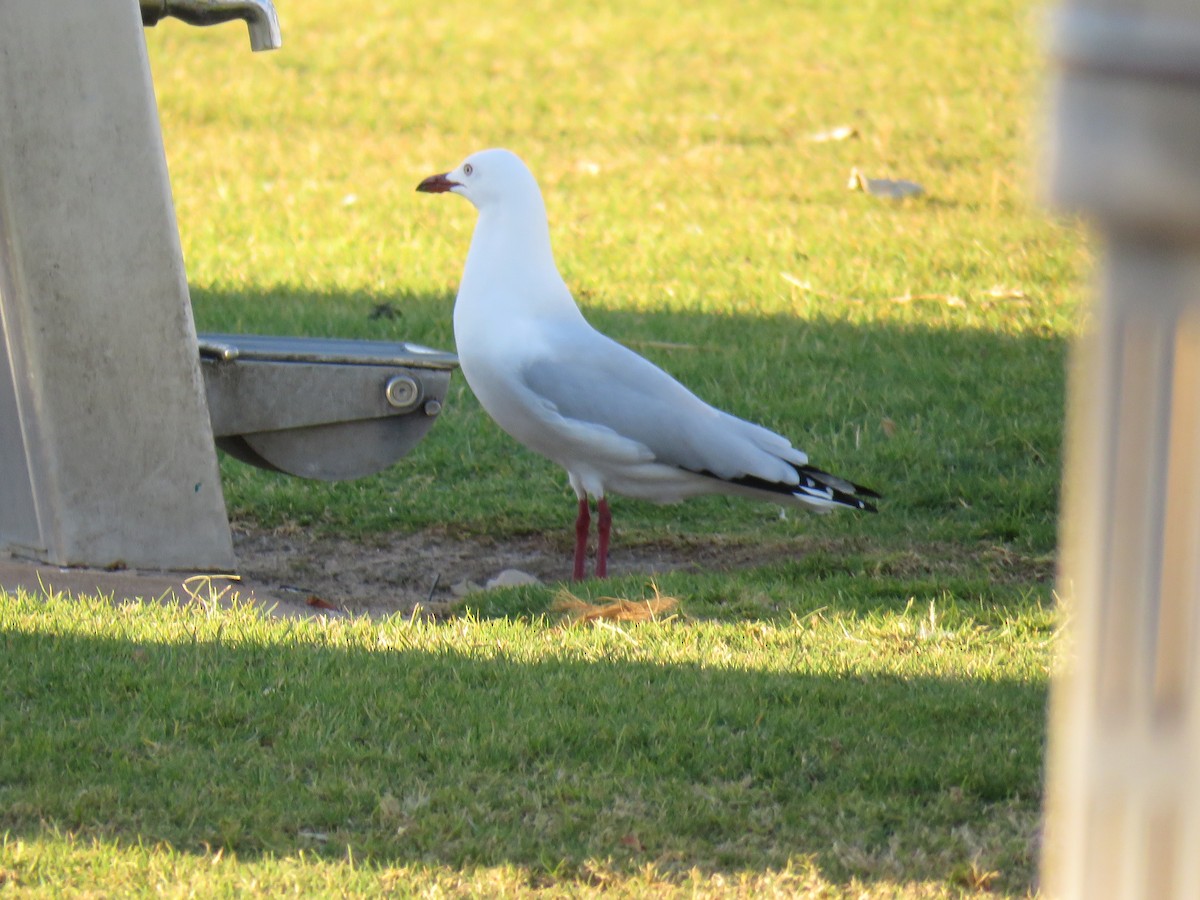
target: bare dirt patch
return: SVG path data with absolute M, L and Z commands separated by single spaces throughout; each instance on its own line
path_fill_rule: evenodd
M 507 569 L 525 572 L 546 584 L 567 581 L 571 568 L 571 547 L 540 535 L 499 540 L 482 537 L 459 537 L 431 531 L 408 534 L 386 534 L 357 539 L 315 535 L 301 531 L 260 531 L 238 528 L 233 532 L 240 576 L 283 596 L 320 598 L 342 609 L 376 615 L 410 611 L 418 604 L 435 615 L 444 612 L 460 599 L 463 584 L 485 585 Z M 610 555 L 609 575 L 646 574 L 697 568 L 713 562 L 720 543 L 689 543 L 626 547 Z M 740 554 L 742 565 L 751 564 Z
M 519 570 L 546 584 L 567 583 L 571 570 L 571 546 L 567 535 L 537 535 L 497 538 L 458 535 L 436 530 L 352 538 L 317 534 L 298 529 L 268 531 L 239 526 L 233 531 L 240 576 L 282 598 L 305 604 L 312 596 L 349 612 L 379 615 L 411 611 L 418 605 L 433 615 L 445 615 L 459 601 L 464 583 L 483 586 L 506 570 Z M 838 557 L 857 555 L 865 566 L 864 574 L 916 579 L 959 578 L 971 573 L 997 583 L 1052 583 L 1054 566 L 1053 557 L 1027 557 L 997 546 L 959 546 L 942 543 L 907 548 L 902 552 L 811 539 L 759 541 L 715 536 L 674 536 L 654 543 L 616 542 L 610 555 L 610 575 L 653 575 L 678 571 L 726 571 L 762 566 L 820 551 Z

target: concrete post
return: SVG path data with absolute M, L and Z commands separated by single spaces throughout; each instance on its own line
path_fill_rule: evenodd
M 1057 205 L 1089 215 L 1099 229 L 1104 256 L 1099 293 L 1075 355 L 1068 420 L 1060 589 L 1067 631 L 1063 665 L 1052 694 L 1049 805 L 1044 871 L 1048 896 L 1083 900 L 1200 898 L 1200 506 L 1200 9 L 1193 0 L 1094 0 L 1070 5 L 1056 21 L 1052 51 L 1057 61 L 1051 190 Z
M 0 41 L 0 427 L 0 548 L 61 565 L 230 569 L 234 561 L 197 354 L 197 345 L 137 0 L 18 0 L 4 4 Z

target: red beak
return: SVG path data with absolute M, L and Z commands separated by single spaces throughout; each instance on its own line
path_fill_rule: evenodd
M 444 173 L 431 176 L 425 179 L 417 186 L 416 190 L 421 192 L 438 193 L 450 191 L 454 187 L 460 184 L 451 180 L 447 177 L 448 173 Z

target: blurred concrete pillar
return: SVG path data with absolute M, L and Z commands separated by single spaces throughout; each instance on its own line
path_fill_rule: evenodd
M 1193 0 L 1082 0 L 1066 7 L 1055 20 L 1051 48 L 1056 64 L 1050 188 L 1057 205 L 1090 217 L 1099 232 L 1103 255 L 1098 292 L 1074 358 L 1069 408 L 1059 589 L 1067 627 L 1062 665 L 1053 690 L 1044 881 L 1049 896 L 1065 898 L 1200 898 L 1200 498 L 1200 5 Z
M 229 569 L 234 561 L 198 359 L 197 348 L 138 0 L 11 0 L 0 14 L 0 435 L 0 547 L 57 564 Z

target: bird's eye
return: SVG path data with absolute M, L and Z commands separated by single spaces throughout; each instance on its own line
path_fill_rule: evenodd
M 465 175 L 469 176 L 473 174 L 473 167 L 471 163 L 466 163 L 463 167 L 463 171 Z

